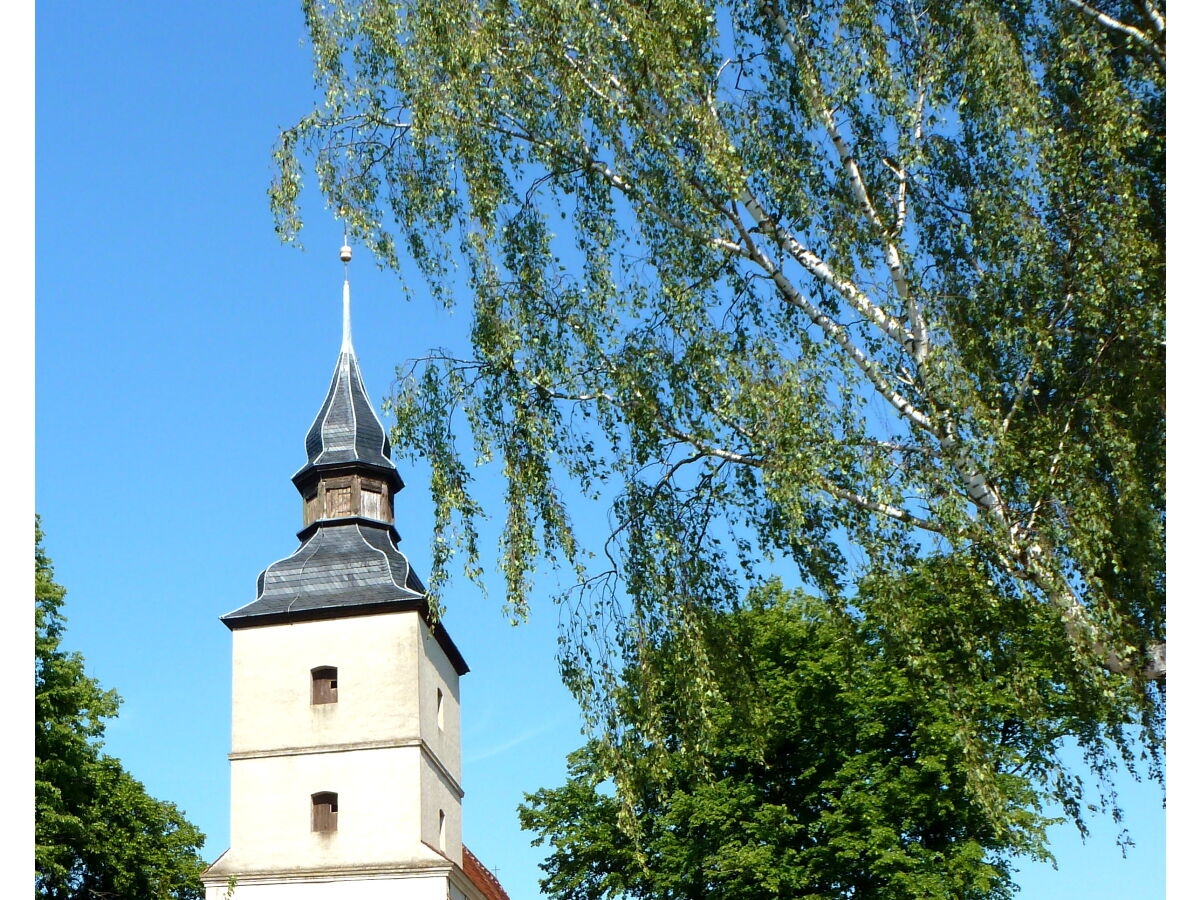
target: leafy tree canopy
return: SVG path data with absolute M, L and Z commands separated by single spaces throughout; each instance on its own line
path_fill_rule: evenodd
M 53 580 L 53 566 L 44 551 L 40 526 L 35 534 L 35 808 L 36 896 L 50 900 L 92 900 L 97 897 L 175 898 L 179 900 L 199 900 L 204 894 L 199 875 L 205 865 L 199 854 L 204 837 L 172 803 L 156 800 L 113 758 L 100 751 L 105 719 L 115 717 L 120 701 L 115 691 L 102 689 L 96 680 L 86 676 L 82 655 L 60 648 L 66 624 L 62 611 L 66 591 Z
M 455 552 L 475 579 L 481 572 L 474 476 L 463 455 L 501 462 L 507 514 L 499 554 L 513 611 L 523 612 L 539 559 L 574 567 L 562 652 L 563 673 L 599 732 L 617 732 L 620 674 L 645 645 L 693 646 L 687 725 L 695 748 L 720 745 L 705 704 L 717 680 L 698 639 L 710 611 L 729 610 L 764 573 L 784 567 L 836 609 L 907 643 L 901 662 L 909 676 L 951 702 L 982 800 L 999 791 L 978 730 L 991 716 L 980 680 L 1003 657 L 1021 719 L 1057 742 L 1064 722 L 1100 773 L 1143 749 L 1158 760 L 1165 666 L 1164 263 L 1165 15 L 1157 0 L 667 0 L 306 0 L 321 105 L 281 137 L 272 198 L 284 238 L 297 236 L 301 177 L 307 159 L 329 204 L 388 266 L 407 253 L 446 300 L 470 296 L 472 349 L 465 358 L 433 352 L 394 398 L 399 446 L 428 457 L 437 512 L 432 589 L 442 587 Z M 570 498 L 610 502 L 613 532 L 602 547 L 580 545 Z M 932 589 L 909 597 L 893 586 L 914 570 Z M 857 586 L 872 583 L 895 602 L 860 602 Z M 454 416 L 469 425 L 473 447 L 455 442 Z M 955 596 L 956 618 L 940 622 L 937 604 Z M 956 559 L 956 566 L 921 568 L 934 555 Z
M 567 785 L 529 795 L 520 812 L 522 824 L 552 846 L 542 890 L 557 900 L 599 900 L 603 898 L 879 898 L 999 898 L 1012 896 L 1012 855 L 1045 856 L 1045 826 L 1035 785 L 1022 773 L 1038 754 L 1031 732 L 1009 717 L 1016 705 L 1003 684 L 990 690 L 990 719 L 978 723 L 1002 769 L 997 780 L 1008 825 L 998 829 L 968 788 L 973 773 L 957 740 L 951 703 L 929 703 L 904 676 L 888 640 L 866 622 L 837 617 L 819 600 L 785 593 L 772 583 L 738 613 L 715 615 L 706 623 L 706 641 L 723 676 L 712 716 L 720 737 L 704 767 L 685 749 L 686 735 L 676 727 L 676 701 L 687 687 L 691 672 L 672 657 L 666 666 L 652 659 L 670 648 L 649 649 L 644 665 L 667 676 L 650 685 L 632 668 L 619 700 L 626 731 L 617 753 L 643 760 L 635 746 L 651 738 L 667 748 L 667 765 L 659 770 L 634 764 L 627 800 L 611 790 L 617 773 L 611 748 L 595 740 L 571 756 Z M 656 694 L 649 722 L 643 701 L 647 689 Z M 761 704 L 745 704 L 750 694 L 763 698 Z M 633 830 L 621 827 L 623 817 L 637 824 Z

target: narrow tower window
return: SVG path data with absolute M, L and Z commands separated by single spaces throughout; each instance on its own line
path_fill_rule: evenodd
M 444 729 L 444 711 L 443 692 L 439 687 L 436 693 L 436 719 L 439 730 Z
M 332 832 L 337 830 L 338 798 L 337 792 L 321 792 L 312 795 L 312 832 Z
M 438 848 L 444 852 L 446 847 L 445 832 L 445 828 L 446 816 L 444 810 L 439 810 L 438 839 Z
M 338 676 L 336 667 L 320 667 L 312 669 L 312 704 L 336 703 L 338 699 Z

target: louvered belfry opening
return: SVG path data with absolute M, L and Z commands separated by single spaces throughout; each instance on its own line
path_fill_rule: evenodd
M 336 703 L 338 699 L 338 677 L 336 667 L 319 667 L 312 670 L 312 705 L 321 704 Z
M 312 832 L 332 832 L 337 830 L 338 800 L 337 792 L 321 792 L 312 795 Z

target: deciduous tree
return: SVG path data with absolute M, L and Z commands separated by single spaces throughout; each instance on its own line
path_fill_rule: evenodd
M 42 531 L 35 529 L 35 600 L 36 634 L 35 657 L 35 840 L 36 896 L 53 900 L 92 900 L 99 897 L 175 898 L 179 900 L 198 900 L 204 895 L 199 875 L 205 864 L 198 854 L 205 837 L 169 802 L 155 800 L 115 759 L 101 751 L 105 720 L 116 716 L 120 700 L 115 691 L 103 689 L 96 680 L 86 675 L 82 655 L 61 648 L 66 623 L 62 611 L 66 590 L 54 581 L 52 563 L 43 550 Z
M 687 751 L 676 702 L 691 676 L 666 647 L 650 648 L 640 666 L 630 669 L 620 698 L 625 747 L 592 742 L 571 756 L 566 786 L 529 795 L 520 812 L 522 824 L 550 847 L 542 890 L 557 900 L 614 900 L 618 898 L 886 898 L 998 898 L 1012 896 L 1014 856 L 1043 856 L 1047 820 L 1038 811 L 1038 791 L 1022 772 L 1037 754 L 1035 732 L 1006 719 L 1015 705 L 1002 683 L 993 686 L 990 720 L 977 723 L 1004 762 L 998 778 L 1007 826 L 999 828 L 969 790 L 973 770 L 956 735 L 951 707 L 916 693 L 893 654 L 904 651 L 864 621 L 838 617 L 824 603 L 768 585 L 740 612 L 713 616 L 706 624 L 705 640 L 723 677 L 713 713 L 719 740 L 703 766 Z M 613 754 L 644 761 L 634 748 L 650 738 L 666 747 L 665 767 L 634 764 L 624 799 L 611 789 L 619 773 Z M 647 668 L 657 673 L 652 686 L 639 674 Z M 762 697 L 762 703 L 746 704 L 746 695 Z M 647 688 L 655 695 L 652 705 L 643 702 Z

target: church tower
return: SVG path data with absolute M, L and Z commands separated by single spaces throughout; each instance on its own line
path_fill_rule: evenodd
M 233 642 L 230 848 L 204 873 L 207 900 L 224 900 L 232 883 L 235 900 L 409 900 L 507 900 L 497 881 L 463 846 L 458 679 L 469 670 L 442 623 L 431 624 L 425 588 L 398 547 L 393 503 L 404 484 L 390 459 L 389 439 L 366 394 L 351 340 L 348 266 L 343 291 L 343 340 L 328 392 L 306 436 L 307 463 L 291 478 L 302 498 L 300 546 L 293 554 L 268 566 L 259 576 L 255 601 L 222 616 Z M 342 246 L 342 262 L 349 264 L 350 247 Z

